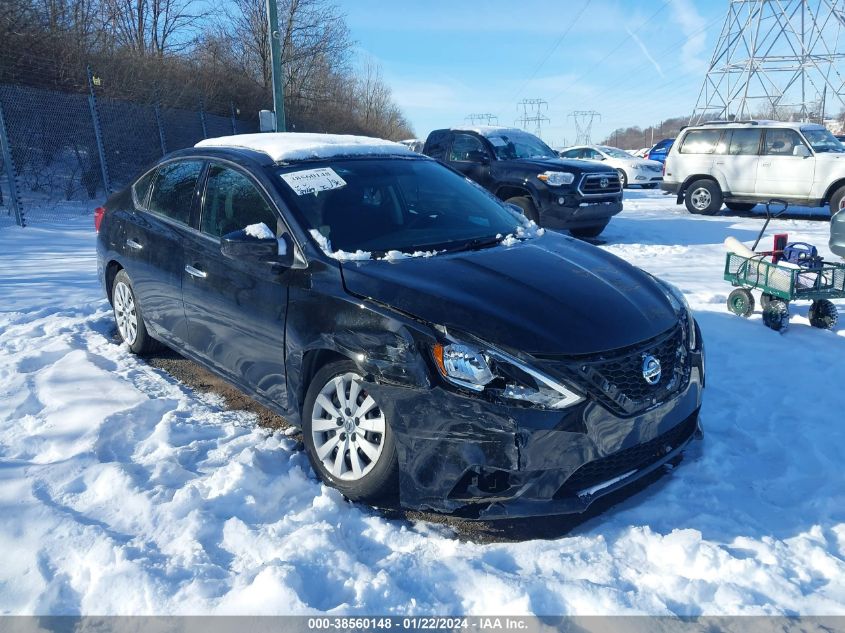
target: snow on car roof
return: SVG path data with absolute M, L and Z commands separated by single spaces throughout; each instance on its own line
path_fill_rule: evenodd
M 274 162 L 357 155 L 417 155 L 405 146 L 391 141 L 363 136 L 306 133 L 258 133 L 235 135 L 208 139 L 198 142 L 194 147 L 221 147 L 249 149 L 267 154 Z
M 482 126 L 476 126 L 454 127 L 450 129 L 453 131 L 467 131 L 474 132 L 483 136 L 489 136 L 496 133 L 509 132 L 525 132 L 519 128 L 500 126 L 496 126 L 484 125 Z

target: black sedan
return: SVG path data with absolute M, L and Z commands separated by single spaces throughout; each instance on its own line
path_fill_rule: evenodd
M 112 196 L 96 215 L 99 275 L 113 308 L 120 335 L 134 353 L 144 354 L 162 342 L 212 370 L 301 428 L 309 458 L 319 477 L 351 499 L 375 502 L 397 494 L 402 506 L 491 518 L 581 512 L 593 501 L 676 459 L 699 430 L 698 415 L 705 381 L 702 337 L 682 295 L 673 287 L 614 256 L 568 236 L 539 229 L 514 209 L 442 164 L 396 144 L 357 137 L 292 134 L 262 134 L 212 139 L 164 158 L 123 191 Z

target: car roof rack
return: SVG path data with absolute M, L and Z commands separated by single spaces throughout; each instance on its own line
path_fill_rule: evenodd
M 720 125 L 741 124 L 760 125 L 760 120 L 713 120 L 711 121 L 706 121 L 700 124 L 700 126 L 711 125 Z

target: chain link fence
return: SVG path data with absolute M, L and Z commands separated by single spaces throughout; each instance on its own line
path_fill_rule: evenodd
M 97 85 L 99 80 L 89 72 L 89 90 L 87 94 L 0 83 L 0 208 L 0 229 L 8 225 L 57 221 L 70 216 L 89 213 L 103 202 L 108 194 L 125 186 L 141 170 L 168 152 L 191 146 L 205 138 L 258 131 L 257 119 L 247 120 L 239 117 L 235 104 L 228 104 L 229 116 L 220 115 L 221 104 L 216 104 L 215 113 L 207 111 L 204 103 L 199 101 L 195 110 L 160 106 L 159 102 L 139 103 L 117 99 L 100 94 Z

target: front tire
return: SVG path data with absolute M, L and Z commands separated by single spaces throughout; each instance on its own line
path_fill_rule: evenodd
M 694 182 L 686 189 L 685 196 L 685 201 L 686 207 L 690 213 L 695 214 L 710 215 L 714 214 L 721 208 L 723 199 L 721 190 L 718 184 L 712 180 L 703 179 Z
M 845 186 L 842 186 L 833 193 L 830 199 L 830 211 L 831 217 L 839 211 L 845 209 Z
M 727 302 L 727 306 L 730 312 L 742 317 L 747 318 L 753 314 L 755 306 L 754 298 L 751 292 L 744 288 L 737 288 L 730 293 Z
M 628 179 L 626 172 L 622 169 L 617 169 L 619 175 L 620 183 L 621 188 L 627 188 L 629 184 Z
M 789 308 L 786 302 L 779 300 L 772 300 L 763 312 L 763 321 L 766 326 L 773 330 L 783 332 L 787 330 L 789 323 Z
M 302 414 L 302 429 L 305 447 L 312 466 L 322 481 L 338 490 L 351 500 L 374 501 L 394 496 L 398 490 L 398 464 L 394 435 L 386 415 L 375 396 L 367 392 L 360 371 L 354 363 L 348 360 L 327 364 L 316 373 L 307 391 Z
M 725 205 L 729 210 L 736 212 L 749 212 L 757 205 L 754 203 L 726 202 Z
M 115 319 L 121 339 L 125 342 L 133 353 L 143 355 L 158 349 L 159 345 L 149 334 L 145 325 L 141 309 L 135 294 L 130 277 L 125 270 L 120 270 L 115 276 L 112 287 L 112 302 Z
M 531 198 L 527 196 L 510 197 L 506 202 L 517 206 L 523 211 L 523 215 L 534 222 L 539 225 L 539 214 Z
M 570 229 L 569 231 L 572 236 L 579 238 L 594 238 L 601 234 L 608 224 L 608 221 L 594 225 Z

